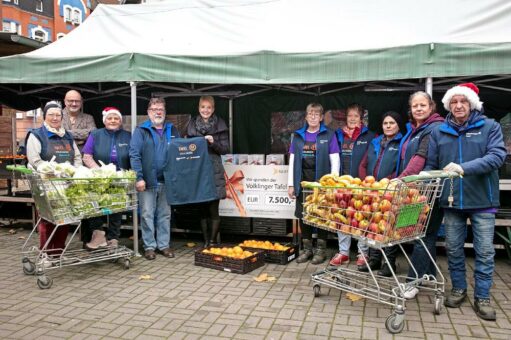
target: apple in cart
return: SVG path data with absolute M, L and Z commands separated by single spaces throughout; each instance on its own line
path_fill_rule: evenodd
M 379 223 L 374 222 L 370 223 L 368 230 L 373 233 L 378 233 L 379 229 L 378 224 Z
M 366 219 L 369 219 L 372 213 L 371 206 L 367 204 L 364 204 L 360 209 L 363 215 Z
M 384 234 L 387 229 L 388 229 L 389 225 L 389 223 L 385 220 L 380 220 L 382 221 L 378 222 L 378 232 L 382 234 Z
M 363 181 L 364 182 L 371 184 L 376 182 L 376 180 L 374 176 L 366 176 Z
M 345 216 L 349 218 L 353 218 L 353 217 L 356 212 L 356 211 L 352 206 L 348 206 L 350 207 L 347 207 L 345 212 Z
M 373 212 L 378 212 L 379 210 L 380 205 L 379 204 L 378 202 L 373 202 L 372 204 L 371 202 L 370 210 Z
M 340 201 L 337 203 L 338 207 L 344 210 L 345 209 L 346 209 L 348 205 L 346 201 L 342 200 L 343 201 Z
M 341 232 L 349 234 L 351 233 L 351 227 L 348 225 L 345 224 L 341 225 L 341 229 L 340 227 Z
M 391 209 L 392 205 L 390 201 L 386 199 L 383 199 L 380 203 L 380 211 L 385 212 L 389 211 Z
M 388 222 L 390 225 L 394 225 L 396 218 L 394 213 L 390 211 L 387 211 L 383 213 L 383 220 Z
M 371 218 L 372 222 L 373 222 L 377 223 L 383 219 L 383 213 L 379 212 L 381 211 L 376 211 L 378 212 L 373 213 L 372 220 Z
M 359 227 L 360 229 L 365 231 L 368 230 L 370 224 L 369 221 L 368 221 L 364 219 L 364 220 L 359 221 Z
M 375 234 L 371 233 L 367 233 L 366 237 L 369 239 L 374 239 L 375 238 Z
M 390 201 L 392 201 L 392 200 L 394 196 L 393 192 L 389 191 L 385 191 L 382 196 L 382 199 Z
M 427 197 L 424 195 L 418 195 L 420 196 L 415 196 L 413 200 L 415 202 L 416 202 L 420 203 L 425 202 L 427 201 Z
M 412 188 L 411 187 L 408 191 L 408 197 L 412 198 L 418 196 L 419 194 L 419 193 L 418 189 Z
M 383 243 L 385 239 L 384 235 L 382 234 L 377 234 L 374 236 L 374 240 L 378 242 Z
M 355 200 L 354 203 L 353 207 L 357 210 L 360 210 L 363 205 L 363 201 L 361 200 Z
M 423 206 L 422 213 L 427 214 L 430 210 L 430 206 L 426 204 Z
M 356 220 L 360 222 L 361 221 L 365 218 L 362 212 L 361 211 L 357 211 L 356 213 L 355 211 L 354 217 Z
M 356 228 L 360 227 L 359 226 L 359 221 L 354 218 L 352 218 L 350 222 L 351 226 L 351 227 Z

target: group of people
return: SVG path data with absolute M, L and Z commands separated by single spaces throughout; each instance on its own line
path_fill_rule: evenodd
M 179 138 L 179 132 L 173 124 L 166 121 L 165 99 L 161 98 L 150 98 L 147 110 L 148 120 L 137 126 L 132 134 L 122 128 L 123 117 L 119 109 L 112 107 L 105 108 L 102 112 L 104 128 L 97 129 L 93 117 L 82 111 L 82 98 L 79 92 L 72 90 L 67 92 L 64 99 L 65 107 L 56 101 L 50 101 L 43 108 L 43 126 L 29 131 L 26 140 L 27 161 L 35 168 L 43 161 L 69 162 L 76 167 L 83 165 L 89 168 L 96 168 L 104 164 L 115 164 L 117 169 L 132 169 L 136 174 L 135 187 L 138 193 L 139 206 L 141 214 L 141 228 L 145 259 L 154 260 L 157 251 L 167 258 L 174 258 L 170 245 L 170 224 L 171 208 L 167 201 L 164 185 L 164 171 L 167 161 L 167 149 L 173 138 Z M 201 204 L 201 225 L 204 236 L 204 245 L 218 243 L 220 221 L 218 212 L 219 200 L 226 197 L 224 173 L 220 155 L 227 153 L 229 147 L 227 126 L 221 118 L 214 114 L 215 106 L 214 98 L 209 96 L 200 97 L 198 108 L 199 114 L 191 119 L 187 127 L 187 137 L 202 137 L 207 141 L 209 157 L 214 174 L 214 181 L 217 191 L 217 199 Z M 93 250 L 103 247 L 117 247 L 120 233 L 122 213 L 117 213 L 102 217 L 92 218 L 82 222 L 83 227 L 90 232 L 90 239 L 85 235 L 84 246 L 88 249 Z M 69 228 L 65 225 L 55 229 L 55 225 L 43 219 L 39 222 L 40 250 L 46 245 L 47 254 L 60 254 L 64 248 Z M 211 225 L 211 233 L 208 233 L 208 225 Z M 106 231 L 102 228 L 108 221 Z
M 381 117 L 381 128 L 383 133 L 378 136 L 362 124 L 363 109 L 358 103 L 346 107 L 346 124 L 335 132 L 323 124 L 324 113 L 323 108 L 318 102 L 307 105 L 304 126 L 294 132 L 290 150 L 288 193 L 291 198 L 296 198 L 296 217 L 301 219 L 303 194 L 300 187 L 300 181 L 314 181 L 329 173 L 345 174 L 357 177 L 374 176 L 377 181 L 386 178 L 394 180 L 426 170 L 442 170 L 459 174 L 454 180 L 451 198 L 448 189 L 444 191 L 433 207 L 429 224 L 424 240 L 427 250 L 435 258 L 436 237 L 443 219 L 445 225 L 448 266 L 452 284 L 451 292 L 445 299 L 445 306 L 452 308 L 460 307 L 467 296 L 466 267 L 464 249 L 465 231 L 468 218 L 471 223 L 474 241 L 475 258 L 474 279 L 474 310 L 479 317 L 488 320 L 496 320 L 495 310 L 490 303 L 490 289 L 492 285 L 495 252 L 493 244 L 495 217 L 499 203 L 499 186 L 498 169 L 503 164 L 506 154 L 501 127 L 498 123 L 484 115 L 483 107 L 477 86 L 472 83 L 464 83 L 453 87 L 445 93 L 442 102 L 448 114 L 445 118 L 436 113 L 435 103 L 428 93 L 420 91 L 412 94 L 409 99 L 409 119 L 405 128 L 401 115 L 393 111 L 385 112 Z M 382 266 L 382 253 L 359 243 L 357 266 L 360 271 L 377 270 L 377 275 L 390 276 L 396 271 L 397 245 L 384 249 L 387 260 Z M 296 262 L 319 264 L 327 260 L 326 249 L 327 232 L 318 227 L 315 247 L 312 238 L 312 227 L 303 222 L 301 226 L 303 249 Z M 421 243 L 416 241 L 410 260 L 416 271 L 409 269 L 408 277 L 422 277 L 426 275 L 436 275 L 436 270 Z M 333 267 L 349 263 L 350 236 L 338 232 L 339 251 L 329 262 Z M 404 298 L 414 298 L 420 289 L 411 285 L 404 293 Z
M 453 288 L 445 301 L 446 307 L 459 307 L 467 297 L 464 240 L 467 217 L 471 222 L 474 237 L 475 261 L 474 310 L 483 319 L 496 320 L 495 310 L 489 305 L 494 265 L 493 238 L 496 212 L 499 205 L 498 168 L 503 164 L 506 154 L 500 125 L 485 116 L 477 87 L 471 83 L 456 85 L 445 93 L 442 102 L 448 113 L 445 119 L 436 112 L 435 103 L 428 93 L 419 91 L 409 97 L 409 121 L 405 128 L 400 114 L 392 111 L 385 112 L 381 117 L 382 134 L 378 135 L 363 125 L 363 107 L 355 103 L 346 108 L 346 125 L 335 132 L 323 124 L 324 110 L 318 102 L 307 105 L 304 126 L 294 132 L 290 148 L 288 188 L 289 197 L 296 198 L 296 217 L 301 219 L 303 194 L 300 181 L 314 181 L 329 173 L 346 174 L 356 177 L 374 176 L 376 180 L 400 178 L 426 170 L 441 169 L 462 175 L 454 180 L 452 200 L 445 190 L 433 209 L 424 242 L 434 259 L 437 233 L 443 219 L 445 225 L 448 265 Z M 26 140 L 27 159 L 35 167 L 43 161 L 69 162 L 75 166 L 85 165 L 91 169 L 111 162 L 119 169 L 133 169 L 136 173 L 136 188 L 138 194 L 144 255 L 147 260 L 154 260 L 157 252 L 168 258 L 174 257 L 170 244 L 170 209 L 165 192 L 165 168 L 167 161 L 167 149 L 173 138 L 180 137 L 176 127 L 166 120 L 165 99 L 151 97 L 147 110 L 148 119 L 134 129 L 133 135 L 122 128 L 123 117 L 119 109 L 107 106 L 102 112 L 104 128 L 96 129 L 93 117 L 82 112 L 82 98 L 79 92 L 72 90 L 65 94 L 63 109 L 57 101 L 48 102 L 43 109 L 43 125 L 30 131 Z M 188 124 L 185 137 L 202 137 L 207 141 L 209 158 L 212 164 L 217 199 L 200 204 L 200 223 L 206 246 L 218 243 L 220 220 L 218 212 L 219 200 L 226 197 L 224 173 L 220 155 L 229 152 L 228 129 L 224 121 L 214 113 L 216 104 L 211 96 L 204 96 L 199 99 L 198 114 Z M 102 230 L 106 218 L 93 218 L 86 222 L 93 235 L 85 244 L 88 249 L 117 245 L 120 234 L 121 214 L 109 215 L 107 230 Z M 382 253 L 360 244 L 357 265 L 360 271 L 378 270 L 377 275 L 390 276 L 396 271 L 396 246 L 385 249 L 387 261 L 382 264 Z M 313 245 L 311 225 L 301 224 L 303 250 L 296 262 L 319 264 L 327 260 L 327 231 L 317 229 L 317 243 Z M 66 226 L 60 226 L 49 241 L 55 226 L 43 219 L 39 226 L 40 246 L 57 252 L 64 248 L 68 230 Z M 418 241 L 414 246 L 411 260 L 418 276 L 435 275 L 435 267 Z M 350 235 L 338 233 L 339 252 L 330 260 L 329 265 L 337 266 L 349 263 Z M 405 298 L 413 298 L 419 291 L 415 286 L 405 292 Z M 411 267 L 408 277 L 414 277 L 415 273 Z

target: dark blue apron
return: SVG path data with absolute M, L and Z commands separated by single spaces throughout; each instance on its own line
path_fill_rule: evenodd
M 186 138 L 173 138 L 168 148 L 168 158 L 164 168 L 164 172 L 166 195 L 168 203 L 176 205 L 211 201 L 218 199 L 214 179 L 214 171 L 211 160 L 208 154 L 208 149 L 207 142 L 204 137 Z

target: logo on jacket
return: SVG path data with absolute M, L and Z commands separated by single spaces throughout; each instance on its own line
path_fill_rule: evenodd
M 468 132 L 466 133 L 466 137 L 469 138 L 473 136 L 480 135 L 481 135 L 481 131 L 477 132 Z
M 197 148 L 196 144 L 190 144 L 188 148 L 190 151 L 194 152 Z

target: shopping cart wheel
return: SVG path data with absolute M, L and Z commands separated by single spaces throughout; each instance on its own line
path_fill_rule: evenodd
M 438 296 L 435 298 L 434 309 L 434 314 L 436 315 L 440 315 L 441 313 L 442 307 L 444 303 L 444 299 L 443 296 Z
M 30 259 L 27 257 L 23 257 L 22 259 L 22 263 L 30 262 Z
M 49 289 L 52 285 L 53 281 L 52 278 L 48 277 L 44 275 L 40 275 L 37 280 L 37 284 L 40 289 Z
M 23 262 L 23 270 L 24 274 L 28 275 L 32 275 L 34 274 L 36 269 L 35 264 L 31 262 L 29 260 L 25 262 Z
M 319 297 L 320 295 L 320 291 L 321 289 L 319 284 L 315 284 L 313 287 L 314 297 Z
M 391 314 L 386 320 L 385 325 L 387 329 L 390 333 L 395 334 L 402 332 L 402 331 L 404 327 L 404 320 L 403 315 Z
M 130 261 L 129 259 L 125 259 L 124 264 L 124 269 L 126 269 L 126 270 L 130 268 Z

